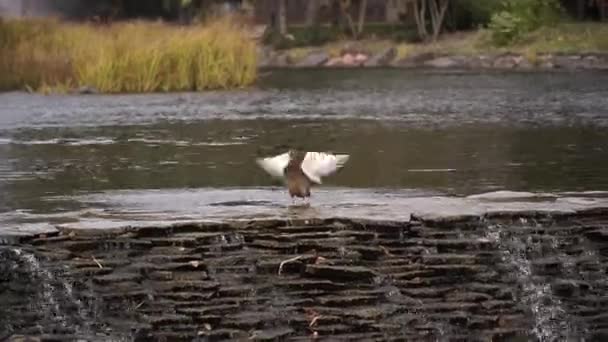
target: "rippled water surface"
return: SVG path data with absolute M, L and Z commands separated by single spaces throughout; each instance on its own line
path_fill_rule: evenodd
M 0 94 L 0 212 L 10 216 L 17 212 L 54 213 L 104 205 L 82 200 L 84 194 L 103 192 L 105 203 L 118 203 L 135 208 L 146 205 L 156 208 L 167 198 L 155 195 L 157 189 L 188 193 L 194 189 L 201 203 L 223 203 L 227 206 L 257 199 L 247 197 L 248 189 L 239 199 L 238 190 L 255 188 L 262 198 L 257 206 L 282 206 L 290 200 L 275 195 L 277 184 L 254 164 L 255 157 L 282 153 L 289 147 L 350 153 L 352 157 L 345 170 L 327 180 L 327 185 L 337 187 L 364 202 L 371 192 L 384 194 L 387 202 L 396 193 L 465 195 L 505 189 L 545 192 L 608 190 L 608 74 L 602 73 L 471 73 L 381 70 L 371 71 L 336 70 L 308 71 L 278 71 L 268 74 L 252 89 L 223 92 L 141 95 L 76 95 L 47 96 L 12 93 Z M 125 199 L 125 190 L 131 190 L 147 200 L 136 203 Z M 322 203 L 327 192 L 319 191 Z M 232 191 L 208 191 L 228 188 Z

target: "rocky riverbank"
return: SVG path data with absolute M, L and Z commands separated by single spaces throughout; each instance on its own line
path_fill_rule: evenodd
M 608 267 L 607 210 L 597 209 L 564 214 L 541 212 L 516 213 L 507 211 L 490 216 L 414 217 L 408 222 L 337 219 L 256 220 L 227 223 L 185 223 L 161 226 L 119 226 L 106 228 L 66 225 L 54 232 L 29 236 L 10 246 L 0 247 L 0 299 L 0 336 L 11 336 L 8 341 L 24 341 L 24 335 L 35 336 L 31 341 L 72 339 L 93 340 L 215 341 L 231 339 L 274 340 L 278 339 L 305 340 L 330 337 L 335 340 L 382 340 L 457 341 L 564 340 L 569 338 L 601 341 L 608 337 L 608 318 L 605 313 L 608 285 L 604 270 Z
M 554 53 L 543 53 L 528 55 L 517 53 L 508 53 L 465 55 L 445 54 L 434 52 L 413 53 L 403 57 L 399 56 L 397 48 L 392 46 L 375 53 L 368 52 L 363 49 L 345 49 L 336 54 L 322 49 L 309 51 L 302 56 L 294 57 L 287 51 L 278 51 L 270 49 L 262 49 L 259 53 L 258 64 L 259 68 L 317 68 L 321 67 L 338 68 L 366 68 L 381 67 L 414 68 L 463 69 L 531 70 L 608 70 L 608 53 L 582 53 L 578 54 Z

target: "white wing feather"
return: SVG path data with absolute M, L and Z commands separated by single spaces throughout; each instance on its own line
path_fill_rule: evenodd
M 310 180 L 318 184 L 321 184 L 321 178 L 335 172 L 342 167 L 349 160 L 349 155 L 341 154 L 343 155 L 336 155 L 320 152 L 307 152 L 304 158 L 301 166 L 302 170 Z
M 273 177 L 282 178 L 284 177 L 284 168 L 288 165 L 290 158 L 289 153 L 285 153 L 274 157 L 263 158 L 259 158 L 256 160 L 259 166 L 267 172 Z

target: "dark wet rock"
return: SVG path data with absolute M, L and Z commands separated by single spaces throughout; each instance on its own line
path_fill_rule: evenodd
M 418 221 L 423 223 L 427 226 L 446 226 L 455 224 L 460 223 L 473 223 L 481 219 L 482 211 L 477 211 L 479 212 L 463 213 L 457 214 L 437 212 L 430 212 L 412 213 L 410 218 L 414 221 Z
M 0 238 L 0 246 L 5 245 L 16 245 L 26 241 L 26 240 L 34 238 L 32 236 L 22 235 L 1 235 Z
M 390 64 L 397 56 L 397 49 L 392 46 L 381 51 L 374 55 L 365 62 L 363 66 L 370 67 L 385 66 Z
M 338 296 L 327 296 L 319 297 L 315 298 L 315 301 L 324 306 L 342 307 L 346 307 L 362 305 L 371 304 L 373 303 L 378 299 L 374 296 L 369 296 L 357 295 L 359 296 L 351 295 L 340 295 Z
M 558 279 L 554 281 L 551 285 L 552 290 L 557 296 L 566 297 L 570 297 L 586 295 L 592 288 L 590 284 L 587 281 Z
M 329 59 L 329 55 L 327 52 L 323 51 L 315 51 L 306 56 L 300 61 L 295 65 L 298 67 L 316 67 L 321 66 L 326 63 Z
M 586 232 L 585 233 L 585 234 L 590 240 L 595 241 L 599 241 L 604 242 L 608 241 L 608 228 L 598 228 L 596 229 L 590 230 Z
M 297 290 L 317 290 L 328 291 L 345 289 L 347 288 L 346 284 L 342 283 L 338 283 L 327 280 L 319 280 L 301 279 L 296 280 L 288 280 L 282 281 L 276 284 L 277 286 Z
M 563 262 L 557 258 L 544 258 L 542 259 L 534 260 L 532 263 L 532 267 L 533 271 L 537 274 L 544 275 L 558 275 L 562 273 Z
M 167 326 L 191 322 L 191 318 L 185 315 L 164 314 L 160 316 L 152 316 L 147 318 L 147 321 L 154 327 Z
M 141 275 L 137 274 L 129 273 L 113 273 L 93 278 L 94 282 L 101 285 L 107 285 L 111 283 L 134 281 L 136 282 L 142 279 Z
M 447 301 L 458 302 L 480 302 L 487 301 L 493 299 L 493 297 L 489 295 L 484 293 L 470 292 L 455 292 L 447 295 L 445 298 Z
M 306 273 L 312 276 L 328 279 L 334 281 L 358 281 L 371 282 L 377 275 L 374 271 L 365 267 L 355 266 L 340 266 L 318 265 L 308 265 L 306 268 Z
M 192 291 L 204 292 L 205 291 L 215 290 L 219 288 L 220 284 L 214 281 L 167 281 L 163 282 L 158 282 L 154 284 L 154 288 L 162 292 Z

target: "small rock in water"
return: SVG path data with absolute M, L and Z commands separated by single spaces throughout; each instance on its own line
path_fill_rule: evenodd
M 98 92 L 98 90 L 94 87 L 86 85 L 78 88 L 77 92 L 80 94 L 97 94 Z

